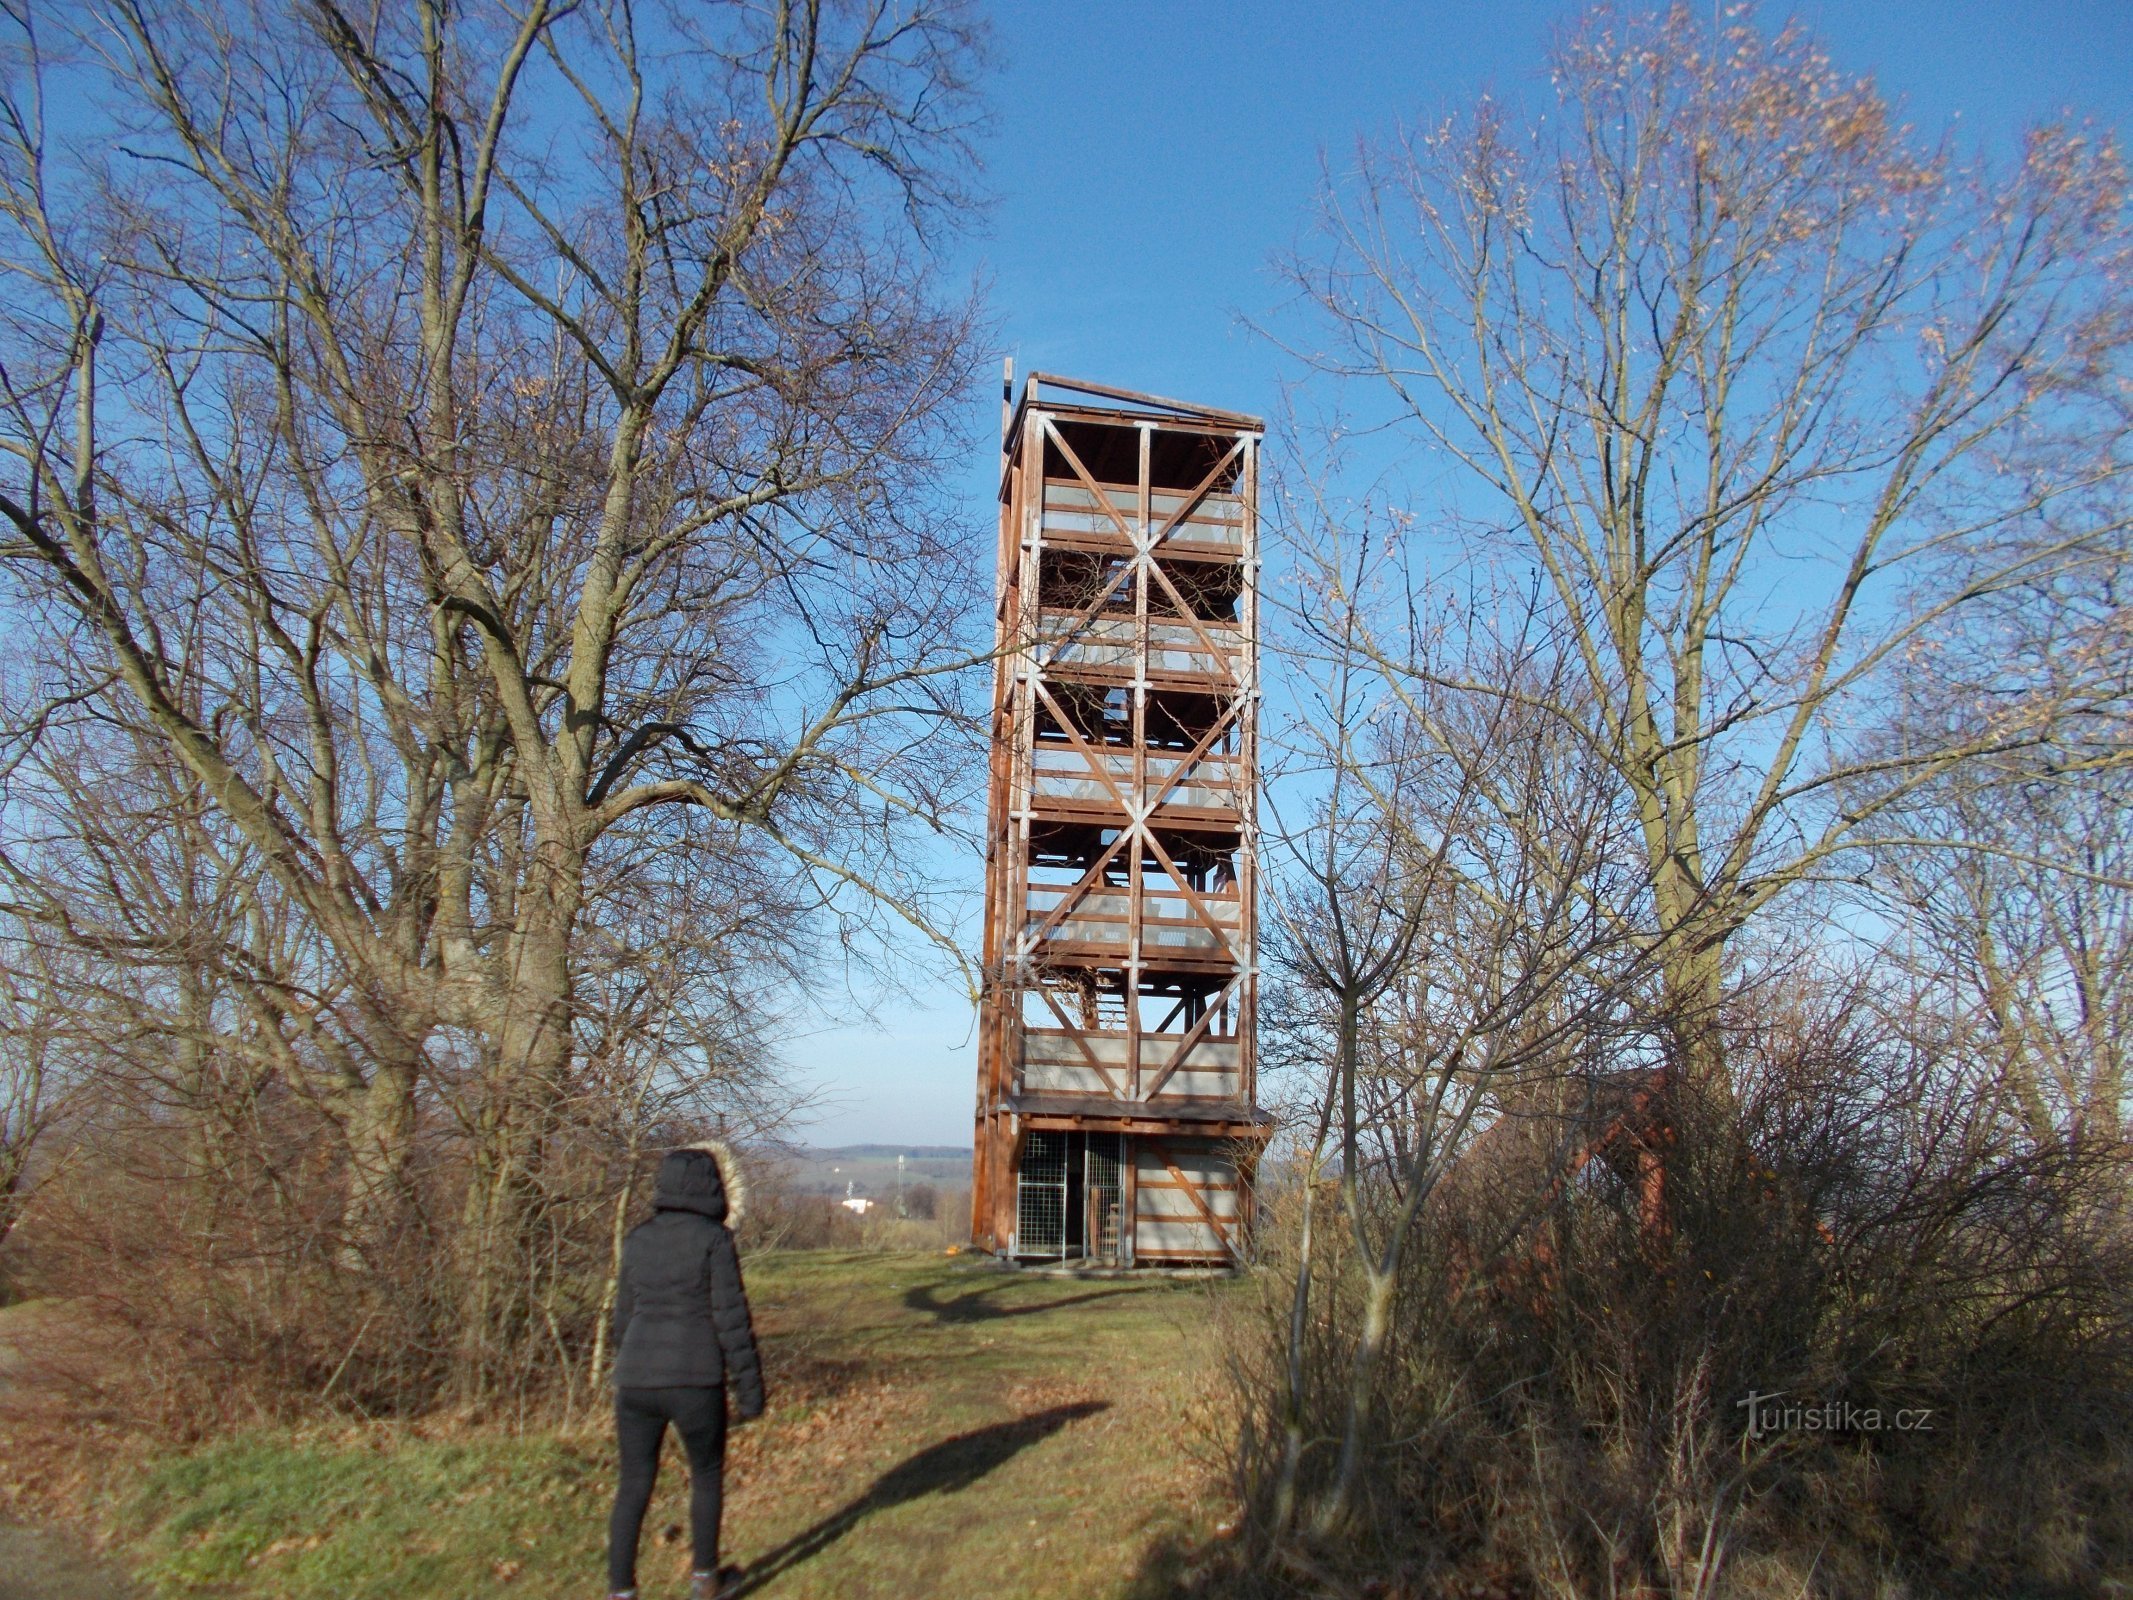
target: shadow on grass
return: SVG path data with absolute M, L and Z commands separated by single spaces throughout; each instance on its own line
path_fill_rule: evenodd
M 1108 1409 L 1108 1401 L 1086 1401 L 1054 1408 L 948 1438 L 925 1449 L 884 1473 L 863 1495 L 750 1564 L 727 1594 L 733 1597 L 750 1595 L 782 1574 L 812 1559 L 844 1536 L 870 1514 L 932 1494 L 949 1494 L 965 1489 L 1025 1449 L 1042 1441 L 1071 1423 Z
M 950 1298 L 942 1298 L 938 1286 L 918 1285 L 906 1291 L 902 1298 L 906 1309 L 927 1313 L 943 1324 L 969 1323 L 1040 1314 L 1069 1306 L 1146 1292 L 1153 1285 L 1137 1284 L 1088 1292 L 1016 1306 L 999 1306 L 987 1298 L 1008 1285 L 1005 1279 Z

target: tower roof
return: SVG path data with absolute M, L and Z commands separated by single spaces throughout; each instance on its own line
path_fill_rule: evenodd
M 1209 424 L 1223 428 L 1264 432 L 1264 420 L 1256 416 L 1129 389 L 1033 370 L 1028 376 L 1016 409 L 1016 423 L 1025 409 L 1038 401 L 1042 389 L 1101 403 L 1077 408 L 1187 423 Z

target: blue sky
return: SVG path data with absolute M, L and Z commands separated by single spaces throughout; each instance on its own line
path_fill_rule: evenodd
M 1322 168 L 1342 169 L 1357 138 L 1463 106 L 1485 91 L 1516 99 L 1541 88 L 1546 42 L 1577 8 L 1512 0 L 1480 5 L 1186 0 L 1003 0 L 993 8 L 999 59 L 989 85 L 998 123 L 986 151 L 994 211 L 966 248 L 969 269 L 984 276 L 1017 370 L 1040 368 L 1268 414 L 1274 409 L 1285 368 L 1281 354 L 1243 325 L 1279 303 L 1268 260 L 1300 236 Z M 2005 148 L 2025 123 L 2070 110 L 2124 130 L 2133 122 L 2133 0 L 1830 0 L 1759 10 L 1766 25 L 1794 15 L 1816 30 L 1844 69 L 1874 75 L 1917 127 Z M 913 996 L 883 998 L 874 1025 L 827 1028 L 792 1041 L 789 1058 L 821 1098 L 815 1121 L 798 1135 L 813 1143 L 968 1143 L 975 1076 L 970 1019 L 957 988 L 946 983 Z M 966 484 L 976 549 L 991 551 L 991 455 L 981 448 Z M 970 397 L 979 437 L 996 429 L 996 384 Z M 967 866 L 974 890 L 983 864 Z

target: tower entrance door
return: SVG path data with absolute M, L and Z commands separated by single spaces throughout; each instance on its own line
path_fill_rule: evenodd
M 1026 1136 L 1017 1173 L 1017 1231 L 1012 1253 L 1016 1256 L 1122 1264 L 1124 1135 L 1093 1131 L 1034 1130 Z

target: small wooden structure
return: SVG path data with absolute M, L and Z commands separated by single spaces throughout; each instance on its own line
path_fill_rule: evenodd
M 1008 1258 L 1134 1265 L 1224 1265 L 1242 1258 L 1251 1219 L 1253 1173 L 1271 1122 L 1255 1105 L 1255 869 L 1258 418 L 1034 372 L 1016 401 L 1010 368 L 1003 398 L 995 684 L 973 1213 L 973 1242 Z

